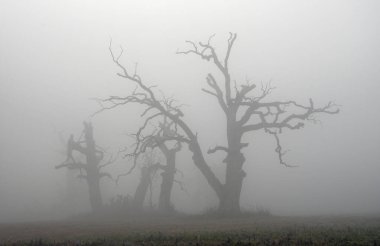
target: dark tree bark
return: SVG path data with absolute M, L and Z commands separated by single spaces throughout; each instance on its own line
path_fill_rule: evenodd
M 213 63 L 222 76 L 223 81 L 217 81 L 211 72 L 206 77 L 206 81 L 209 88 L 201 90 L 209 95 L 213 96 L 226 116 L 227 142 L 225 146 L 217 146 L 208 150 L 209 154 L 222 151 L 227 155 L 223 162 L 226 163 L 225 184 L 221 183 L 207 163 L 198 141 L 197 135 L 191 129 L 183 119 L 183 114 L 179 107 L 174 105 L 173 101 L 157 98 L 152 88 L 146 85 L 137 73 L 131 74 L 128 69 L 119 62 L 123 49 L 118 57 L 114 56 L 110 45 L 110 51 L 113 61 L 121 70 L 119 76 L 135 83 L 138 89 L 128 96 L 124 97 L 113 96 L 99 101 L 102 107 L 98 112 L 130 103 L 137 103 L 147 107 L 142 115 L 146 120 L 143 128 L 151 121 L 159 117 L 168 117 L 182 132 L 171 138 L 180 142 L 188 144 L 195 165 L 202 173 L 220 200 L 219 208 L 222 213 L 232 214 L 240 212 L 240 196 L 243 185 L 243 181 L 246 175 L 243 169 L 245 158 L 241 148 L 247 147 L 249 143 L 242 143 L 243 134 L 253 131 L 264 131 L 275 138 L 276 142 L 275 152 L 278 156 L 280 164 L 291 168 L 283 159 L 284 152 L 282 150 L 279 137 L 283 130 L 293 130 L 302 128 L 305 121 L 315 121 L 315 115 L 320 113 L 335 114 L 339 112 L 335 104 L 330 102 L 323 107 L 316 108 L 311 98 L 306 106 L 293 101 L 283 101 L 263 102 L 273 88 L 269 86 L 262 86 L 260 90 L 255 90 L 256 86 L 249 81 L 239 87 L 231 84 L 231 78 L 229 70 L 229 59 L 237 34 L 230 33 L 224 58 L 220 59 L 215 49 L 211 44 L 212 35 L 207 43 L 187 41 L 191 46 L 189 50 L 176 53 L 181 54 L 194 54 L 202 59 Z M 150 117 L 146 116 L 149 111 Z
M 84 141 L 74 141 L 74 137 L 72 134 L 70 137 L 67 144 L 67 159 L 60 165 L 56 166 L 56 170 L 57 169 L 65 167 L 72 170 L 76 169 L 80 171 L 78 178 L 83 178 L 87 181 L 89 194 L 89 198 L 92 211 L 97 212 L 101 209 L 102 205 L 102 200 L 100 188 L 100 179 L 103 177 L 107 177 L 111 178 L 110 174 L 103 172 L 101 172 L 101 168 L 112 163 L 115 159 L 111 157 L 108 161 L 101 165 L 99 164 L 103 159 L 104 155 L 103 151 L 99 150 L 96 146 L 95 141 L 93 135 L 93 128 L 91 123 L 84 122 Z M 78 152 L 84 156 L 86 161 L 83 163 L 76 161 L 73 155 L 74 151 Z M 85 174 L 82 173 L 82 170 L 85 171 Z

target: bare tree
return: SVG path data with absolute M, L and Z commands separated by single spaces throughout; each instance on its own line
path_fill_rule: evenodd
M 138 133 L 136 134 L 137 144 L 133 154 L 133 156 L 138 157 L 140 154 L 145 152 L 147 148 L 153 149 L 158 148 L 164 156 L 166 160 L 166 165 L 159 164 L 157 167 L 164 172 L 161 172 L 162 180 L 159 198 L 159 209 L 161 212 L 168 213 L 172 212 L 174 208 L 171 201 L 171 194 L 174 182 L 181 183 L 175 180 L 175 173 L 177 172 L 176 165 L 176 154 L 180 151 L 182 146 L 180 141 L 172 140 L 177 137 L 180 138 L 182 137 L 178 134 L 178 129 L 174 122 L 168 122 L 167 117 L 164 117 L 163 121 L 159 123 L 158 131 L 157 129 L 152 133 L 146 136 L 142 136 L 142 131 L 145 127 L 139 129 Z M 174 141 L 174 144 L 170 143 Z
M 174 122 L 169 122 L 165 116 L 162 121 L 158 121 L 158 127 L 154 127 L 152 131 L 148 126 L 153 124 L 153 120 L 148 118 L 145 124 L 139 128 L 136 134 L 133 134 L 136 140 L 135 147 L 132 153 L 126 155 L 133 157 L 134 164 L 130 170 L 125 175 L 131 173 L 137 165 L 137 162 L 141 156 L 145 159 L 150 156 L 158 149 L 165 158 L 165 164 L 161 164 L 158 160 L 155 164 L 148 158 L 145 165 L 142 169 L 142 174 L 139 186 L 141 191 L 146 190 L 152 173 L 156 173 L 157 171 L 161 171 L 162 181 L 161 183 L 158 208 L 160 212 L 167 213 L 173 212 L 174 208 L 171 201 L 171 196 L 173 185 L 174 183 L 178 183 L 183 190 L 183 186 L 181 182 L 175 179 L 175 175 L 177 171 L 176 166 L 176 154 L 181 150 L 182 146 L 181 141 L 174 140 L 176 137 L 181 138 L 178 134 L 178 129 Z M 139 196 L 138 202 L 138 206 L 142 206 L 143 198 L 145 196 Z M 145 135 L 144 132 L 151 132 Z M 141 187 L 147 187 L 144 189 Z
M 82 197 L 83 189 L 85 189 L 85 185 L 81 180 L 77 178 L 78 170 L 66 168 L 66 191 L 65 196 L 61 205 L 66 209 L 71 210 L 75 210 L 79 209 L 78 205 L 83 201 Z M 63 131 L 59 131 L 53 126 L 54 130 L 58 137 L 58 142 L 59 148 L 55 151 L 63 158 L 67 158 L 67 153 L 66 149 L 67 147 L 67 140 L 64 136 Z
M 147 151 L 142 154 L 142 165 L 140 169 L 141 173 L 140 180 L 138 185 L 135 191 L 133 199 L 133 209 L 137 211 L 141 211 L 143 209 L 143 205 L 149 188 L 152 193 L 152 185 L 153 179 L 155 175 L 161 164 L 157 160 L 157 155 L 152 149 L 151 151 Z M 119 178 L 124 175 L 128 174 L 132 171 L 131 169 L 128 173 L 117 176 Z M 137 161 L 137 158 L 134 159 Z
M 270 93 L 273 88 L 269 86 L 263 87 L 262 85 L 259 95 L 253 97 L 252 93 L 256 85 L 247 80 L 245 85 L 241 85 L 239 89 L 236 84 L 233 87 L 229 70 L 229 60 L 232 48 L 237 37 L 236 34 L 230 33 L 227 43 L 227 50 L 225 56 L 221 60 L 211 44 L 212 35 L 209 39 L 207 43 L 187 41 L 192 47 L 186 51 L 176 52 L 179 54 L 194 54 L 202 59 L 213 63 L 219 71 L 223 77 L 223 81 L 218 82 L 210 72 L 206 78 L 208 89 L 201 89 L 206 93 L 216 98 L 226 117 L 227 135 L 227 142 L 225 146 L 217 146 L 209 150 L 208 153 L 214 153 L 217 151 L 225 152 L 226 156 L 224 160 L 226 164 L 226 182 L 224 186 L 224 196 L 220 205 L 221 209 L 225 211 L 239 211 L 239 203 L 243 180 L 246 175 L 242 168 L 246 158 L 240 150 L 248 145 L 248 143 L 242 143 L 242 138 L 247 132 L 262 130 L 274 136 L 277 145 L 275 150 L 278 155 L 280 163 L 286 166 L 290 166 L 283 159 L 284 152 L 282 150 L 278 134 L 284 129 L 299 129 L 304 126 L 303 120 L 312 120 L 317 113 L 337 114 L 339 110 L 333 108 L 337 106 L 330 102 L 326 106 L 319 108 L 315 107 L 312 99 L 309 100 L 309 105 L 305 106 L 293 101 L 284 101 L 264 102 L 265 97 Z M 240 116 L 237 112 L 243 112 Z M 253 117 L 257 120 L 252 122 Z
M 56 169 L 65 168 L 72 170 L 79 170 L 80 174 L 79 173 L 78 178 L 82 178 L 86 180 L 88 185 L 89 191 L 89 197 L 92 210 L 97 213 L 102 206 L 102 199 L 100 189 L 100 179 L 104 177 L 112 178 L 109 173 L 100 171 L 102 168 L 112 163 L 116 160 L 116 156 L 115 158 L 111 156 L 107 161 L 104 161 L 104 151 L 97 147 L 93 135 L 93 128 L 91 123 L 84 122 L 84 139 L 82 142 L 81 140 L 75 141 L 73 135 L 71 135 L 67 143 L 67 152 L 66 160 L 61 164 L 56 166 Z M 78 161 L 75 156 L 75 152 L 79 153 L 85 157 L 85 162 Z M 102 160 L 105 163 L 101 164 Z
M 183 114 L 179 107 L 162 98 L 157 97 L 152 86 L 148 86 L 136 72 L 132 73 L 120 63 L 123 48 L 118 56 L 115 56 L 110 45 L 109 49 L 114 63 L 121 69 L 119 76 L 136 84 L 138 88 L 129 95 L 124 97 L 114 96 L 99 101 L 102 107 L 98 112 L 130 103 L 145 105 L 146 109 L 141 116 L 146 118 L 145 124 L 158 117 L 166 117 L 180 129 L 182 133 L 170 138 L 189 145 L 194 163 L 204 176 L 219 198 L 219 210 L 224 213 L 240 213 L 240 196 L 245 175 L 243 168 L 245 158 L 241 148 L 247 147 L 249 143 L 242 143 L 242 137 L 249 132 L 262 130 L 274 137 L 276 144 L 275 150 L 282 165 L 289 166 L 283 159 L 284 153 L 281 146 L 279 135 L 284 130 L 294 130 L 302 128 L 307 120 L 315 120 L 315 115 L 322 113 L 335 114 L 339 112 L 335 105 L 331 102 L 322 107 L 315 107 L 313 100 L 309 99 L 309 105 L 303 105 L 293 101 L 281 101 L 265 102 L 266 98 L 273 88 L 269 86 L 263 86 L 255 93 L 256 85 L 248 81 L 243 85 L 232 84 L 229 69 L 229 59 L 237 34 L 230 33 L 227 43 L 227 49 L 224 56 L 221 60 L 211 42 L 214 35 L 209 38 L 207 43 L 187 41 L 191 46 L 188 50 L 177 52 L 179 54 L 193 54 L 205 60 L 214 64 L 223 77 L 223 81 L 218 81 L 211 72 L 206 76 L 207 88 L 201 90 L 215 98 L 226 117 L 227 141 L 225 145 L 216 146 L 208 150 L 209 154 L 220 151 L 226 154 L 224 161 L 226 165 L 225 181 L 223 185 L 210 168 L 205 159 L 196 134 L 183 119 Z

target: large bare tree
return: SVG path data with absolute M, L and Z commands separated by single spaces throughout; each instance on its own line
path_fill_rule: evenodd
M 113 96 L 100 101 L 102 106 L 101 111 L 132 103 L 144 105 L 146 109 L 141 116 L 146 118 L 145 124 L 159 117 L 167 117 L 181 131 L 176 135 L 171 137 L 171 139 L 188 144 L 195 166 L 199 169 L 219 198 L 219 210 L 224 213 L 232 214 L 240 212 L 240 196 L 244 178 L 246 174 L 243 169 L 245 158 L 241 148 L 247 147 L 250 143 L 243 143 L 242 139 L 245 134 L 254 131 L 264 131 L 275 138 L 276 146 L 275 150 L 282 165 L 289 166 L 283 159 L 284 153 L 281 146 L 279 135 L 285 130 L 294 130 L 302 128 L 307 120 L 315 120 L 315 116 L 320 113 L 335 114 L 339 112 L 334 103 L 330 102 L 321 107 L 316 107 L 311 98 L 308 105 L 304 105 L 291 100 L 287 101 L 266 101 L 268 93 L 273 89 L 269 86 L 263 86 L 258 89 L 255 84 L 248 81 L 244 84 L 239 86 L 232 83 L 229 67 L 229 60 L 237 35 L 230 33 L 225 54 L 222 58 L 216 53 L 215 47 L 211 44 L 212 36 L 205 42 L 198 42 L 186 41 L 191 45 L 188 50 L 176 52 L 180 54 L 193 54 L 206 61 L 213 63 L 222 76 L 223 80 L 219 82 L 212 73 L 207 74 L 206 79 L 207 88 L 202 89 L 206 94 L 215 98 L 226 118 L 226 129 L 227 143 L 208 149 L 209 154 L 219 151 L 224 152 L 227 157 L 223 160 L 226 165 L 225 174 L 225 183 L 221 182 L 208 165 L 196 134 L 183 118 L 184 114 L 173 102 L 157 96 L 153 86 L 149 86 L 136 71 L 132 72 L 119 62 L 124 49 L 117 56 L 112 52 L 111 42 L 109 48 L 113 61 L 121 70 L 117 75 L 137 85 L 137 89 L 125 97 Z

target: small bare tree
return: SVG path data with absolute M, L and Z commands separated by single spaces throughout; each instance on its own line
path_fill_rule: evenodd
M 216 176 L 207 163 L 196 134 L 183 119 L 184 115 L 177 105 L 168 104 L 166 100 L 158 97 L 154 91 L 154 87 L 146 84 L 136 70 L 132 73 L 119 62 L 124 49 L 116 57 L 112 51 L 111 42 L 109 49 L 114 63 L 120 68 L 121 72 L 116 74 L 121 77 L 136 84 L 137 89 L 127 96 L 113 96 L 99 101 L 102 107 L 99 112 L 131 103 L 143 104 L 146 108 L 141 116 L 146 118 L 145 124 L 151 120 L 161 117 L 166 117 L 175 124 L 181 134 L 171 137 L 172 140 L 188 144 L 194 163 L 204 176 L 216 194 L 219 199 L 219 210 L 224 213 L 232 214 L 240 212 L 240 196 L 243 184 L 243 180 L 246 175 L 243 169 L 245 158 L 241 148 L 247 147 L 249 143 L 243 143 L 242 138 L 246 133 L 254 131 L 264 131 L 274 137 L 276 144 L 275 150 L 281 164 L 290 167 L 283 159 L 284 153 L 281 146 L 279 135 L 285 130 L 294 130 L 302 128 L 306 121 L 315 120 L 315 115 L 323 113 L 328 114 L 335 114 L 339 112 L 335 104 L 330 102 L 322 107 L 316 107 L 312 99 L 309 100 L 309 105 L 303 105 L 294 101 L 264 101 L 273 88 L 269 86 L 264 86 L 256 92 L 256 85 L 248 81 L 240 86 L 231 82 L 231 76 L 229 70 L 229 59 L 237 34 L 230 33 L 227 43 L 227 49 L 223 58 L 220 58 L 211 42 L 214 35 L 209 38 L 207 42 L 198 42 L 186 41 L 192 46 L 188 50 L 177 52 L 179 54 L 193 54 L 206 61 L 213 63 L 222 76 L 223 81 L 217 81 L 216 77 L 210 72 L 206 77 L 208 89 L 202 89 L 205 93 L 215 98 L 226 117 L 226 129 L 227 143 L 207 150 L 209 154 L 221 151 L 227 155 L 224 161 L 226 168 L 224 185 Z
M 82 193 L 85 188 L 84 184 L 81 180 L 77 178 L 78 172 L 77 170 L 73 169 L 66 168 L 66 191 L 61 205 L 68 211 L 73 209 L 75 210 L 79 209 L 78 205 L 83 201 Z M 67 140 L 62 131 L 58 131 L 53 125 L 56 135 L 57 133 L 58 140 L 57 144 L 59 148 L 56 151 L 62 159 L 67 157 L 67 150 L 66 152 L 67 144 Z
M 56 166 L 56 169 L 65 168 L 72 170 L 79 170 L 78 178 L 82 178 L 86 180 L 88 185 L 89 191 L 89 197 L 92 210 L 95 212 L 99 211 L 102 206 L 102 199 L 100 189 L 100 182 L 101 178 L 106 177 L 112 178 L 109 173 L 101 171 L 102 168 L 114 162 L 117 159 L 111 156 L 109 159 L 102 164 L 101 163 L 104 159 L 104 151 L 97 147 L 93 135 L 93 128 L 91 123 L 84 122 L 84 139 L 82 142 L 81 140 L 75 141 L 73 135 L 71 135 L 67 143 L 67 156 L 65 161 L 59 165 Z M 78 161 L 75 155 L 75 151 L 85 157 L 85 162 Z
M 175 179 L 175 175 L 177 171 L 176 166 L 176 154 L 180 151 L 182 146 L 180 141 L 174 139 L 182 137 L 176 133 L 178 130 L 173 122 L 169 122 L 165 116 L 163 120 L 158 122 L 158 127 L 155 127 L 149 134 L 145 135 L 143 131 L 149 131 L 148 126 L 154 124 L 154 120 L 148 118 L 141 128 L 137 132 L 134 136 L 136 140 L 135 147 L 132 153 L 126 155 L 133 158 L 133 165 L 129 171 L 125 175 L 131 173 L 135 168 L 140 157 L 143 157 L 146 163 L 141 170 L 142 173 L 140 183 L 135 194 L 143 194 L 140 192 L 138 193 L 137 190 L 145 191 L 146 191 L 150 177 L 158 171 L 161 171 L 162 181 L 161 183 L 158 207 L 159 211 L 165 213 L 169 213 L 174 211 L 174 207 L 172 206 L 171 197 L 172 190 L 174 183 L 178 183 L 183 190 L 183 183 Z M 165 164 L 161 164 L 158 160 L 153 165 L 152 158 L 146 158 L 151 156 L 158 149 L 165 158 Z M 138 206 L 141 206 L 145 195 L 141 195 L 137 197 Z
M 151 151 L 147 151 L 140 155 L 139 154 L 141 164 L 140 167 L 140 180 L 133 197 L 133 209 L 136 211 L 141 211 L 143 208 L 144 202 L 149 189 L 152 196 L 152 183 L 155 175 L 157 171 L 161 165 L 158 161 L 158 157 L 156 152 L 152 150 Z M 138 158 L 134 158 L 134 168 L 129 170 L 127 173 L 118 176 L 117 181 L 118 181 L 120 177 L 125 176 L 131 173 L 136 166 L 137 166 Z M 150 204 L 152 207 L 152 202 L 150 198 Z
M 165 116 L 163 121 L 159 122 L 159 126 L 157 130 L 150 134 L 146 136 L 142 136 L 142 131 L 145 129 L 146 125 L 139 129 L 138 133 L 136 135 L 137 142 L 136 147 L 132 155 L 136 158 L 141 154 L 145 152 L 147 148 L 153 149 L 158 148 L 164 156 L 166 160 L 166 165 L 159 164 L 157 167 L 164 172 L 161 172 L 162 180 L 159 198 L 159 210 L 164 213 L 168 213 L 173 212 L 174 208 L 171 201 L 171 194 L 174 182 L 181 183 L 175 179 L 175 173 L 177 172 L 176 165 L 176 154 L 180 151 L 182 146 L 180 141 L 173 139 L 182 137 L 177 133 L 178 130 L 174 122 L 169 122 Z M 174 141 L 176 143 L 171 143 Z

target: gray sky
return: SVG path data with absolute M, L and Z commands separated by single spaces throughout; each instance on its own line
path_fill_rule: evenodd
M 220 53 L 224 50 L 229 31 L 236 32 L 238 36 L 231 58 L 231 73 L 239 83 L 248 78 L 259 84 L 271 81 L 276 88 L 269 99 L 294 99 L 306 104 L 311 96 L 318 106 L 332 100 L 342 106 L 340 115 L 319 117 L 321 124 L 309 124 L 302 130 L 283 133 L 283 143 L 290 151 L 286 156 L 287 161 L 301 166 L 297 168 L 285 168 L 279 164 L 275 154 L 273 139 L 260 132 L 247 135 L 246 140 L 252 143 L 246 151 L 247 161 L 244 168 L 248 174 L 242 196 L 242 205 L 247 209 L 260 205 L 278 214 L 363 213 L 380 213 L 380 153 L 377 149 L 380 145 L 380 31 L 379 2 L 374 0 L 354 1 L 347 0 L 235 1 L 147 1 L 79 1 L 75 0 L 59 1 L 16 1 L 0 0 L 0 7 L 0 168 L 0 222 L 14 218 L 23 218 L 33 212 L 47 217 L 54 216 L 53 207 L 59 207 L 65 188 L 65 174 L 63 170 L 56 171 L 53 167 L 64 159 L 56 152 L 60 147 L 56 131 L 63 131 L 63 135 L 80 134 L 82 123 L 99 107 L 90 98 L 114 95 L 127 95 L 134 87 L 116 76 L 117 69 L 112 62 L 108 50 L 109 41 L 112 36 L 115 52 L 121 44 L 126 51 L 121 61 L 131 69 L 137 61 L 139 74 L 150 84 L 156 84 L 168 95 L 173 95 L 187 105 L 184 109 L 188 122 L 199 135 L 204 149 L 223 142 L 223 116 L 215 101 L 199 90 L 205 85 L 205 75 L 214 69 L 211 65 L 194 57 L 175 55 L 176 49 L 186 49 L 185 40 L 203 41 L 216 32 L 214 43 Z M 125 134 L 136 130 L 139 123 L 137 107 L 129 106 L 122 109 L 107 112 L 93 119 L 97 141 L 115 151 L 120 146 L 131 143 Z M 178 167 L 185 172 L 188 194 L 180 193 L 177 187 L 175 202 L 179 209 L 194 212 L 215 205 L 210 188 L 202 188 L 203 178 L 190 161 L 188 154 L 183 153 Z M 130 178 L 117 188 L 110 182 L 104 182 L 106 196 L 130 193 L 134 190 L 137 175 Z M 221 175 L 220 158 L 209 157 L 210 165 Z M 110 170 L 114 173 L 128 168 L 130 164 L 122 161 Z M 199 199 L 196 206 L 189 206 L 194 199 Z

